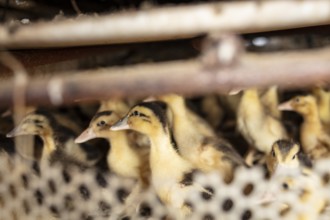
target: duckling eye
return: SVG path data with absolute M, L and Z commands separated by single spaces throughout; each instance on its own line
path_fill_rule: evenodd
M 296 156 L 295 154 L 292 158 L 293 161 L 296 157 Z
M 103 126 L 107 123 L 106 122 L 102 120 L 103 121 L 98 122 L 97 125 L 98 126 Z
M 299 103 L 300 101 L 301 100 L 297 97 L 295 100 L 296 103 Z
M 139 112 L 137 111 L 135 111 L 130 115 L 134 116 L 138 116 L 139 114 Z
M 275 153 L 276 152 L 272 151 L 272 156 L 275 157 Z
M 36 124 L 39 124 L 43 121 L 36 119 L 32 121 Z

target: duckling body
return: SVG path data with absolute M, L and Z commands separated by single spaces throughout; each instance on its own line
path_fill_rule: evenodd
M 306 96 L 297 96 L 286 102 L 281 104 L 279 107 L 282 111 L 283 110 L 295 111 L 302 115 L 304 120 L 301 126 L 300 131 L 300 138 L 303 149 L 305 153 L 313 159 L 322 158 L 326 158 L 330 156 L 330 136 L 326 133 L 322 124 L 319 117 L 318 112 L 316 101 L 314 97 L 310 95 Z
M 41 160 L 48 160 L 53 161 L 54 158 L 52 158 L 53 153 L 59 150 L 65 152 L 69 157 L 69 155 L 82 163 L 84 163 L 88 166 L 94 165 L 101 155 L 98 151 L 91 152 L 88 156 L 85 151 L 91 146 L 85 145 L 78 145 L 74 144 L 73 139 L 75 135 L 71 130 L 65 127 L 58 124 L 54 117 L 46 112 L 41 111 L 37 111 L 27 115 L 14 130 L 7 134 L 7 137 L 12 137 L 20 135 L 35 135 L 40 136 L 43 142 L 43 149 L 42 153 Z M 55 157 L 59 160 L 61 158 Z
M 205 172 L 208 172 L 216 170 L 220 171 L 226 181 L 231 181 L 233 169 L 236 165 L 242 165 L 244 162 L 238 153 L 233 149 L 229 143 L 222 139 L 216 137 L 212 130 L 205 129 L 205 123 L 198 123 L 203 119 L 199 118 L 196 121 L 190 119 L 198 116 L 193 116 L 188 112 L 184 102 L 184 98 L 180 96 L 172 94 L 159 98 L 169 106 L 173 114 L 173 133 L 179 149 L 180 154 L 187 160 L 194 164 L 199 169 Z M 204 125 L 199 127 L 196 125 Z
M 182 215 L 181 218 L 186 217 L 188 214 L 190 209 L 184 204 L 183 198 L 187 193 L 198 190 L 201 191 L 202 189 L 192 184 L 186 185 L 185 180 L 186 175 L 193 172 L 196 167 L 191 163 L 181 157 L 175 144 L 172 138 L 165 112 L 159 105 L 159 102 L 147 102 L 145 103 L 141 103 L 133 107 L 126 116 L 117 123 L 112 126 L 111 130 L 132 129 L 147 135 L 149 137 L 151 145 L 150 154 L 151 179 L 152 185 L 160 199 L 170 208 L 179 209 Z
M 237 122 L 238 130 L 242 133 L 243 137 L 247 140 L 249 144 L 256 148 L 257 150 L 267 154 L 271 151 L 271 147 L 274 142 L 280 139 L 286 138 L 287 136 L 286 132 L 280 121 L 275 118 L 271 115 L 267 114 L 260 100 L 257 89 L 249 89 L 244 91 L 238 108 Z

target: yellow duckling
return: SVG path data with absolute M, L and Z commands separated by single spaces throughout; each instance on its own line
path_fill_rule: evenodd
M 125 200 L 125 208 L 122 210 L 121 215 L 126 215 L 135 210 L 139 202 L 138 198 L 140 192 L 149 186 L 150 178 L 149 152 L 149 148 L 138 147 L 138 146 L 128 134 L 128 131 L 111 131 L 110 127 L 121 118 L 115 111 L 104 111 L 96 113 L 96 114 L 91 121 L 89 127 L 84 131 L 75 140 L 76 143 L 82 143 L 95 138 L 106 138 L 109 142 L 111 147 L 108 153 L 107 160 L 109 166 L 112 171 L 121 176 L 138 180 L 138 183 L 127 198 Z
M 304 167 L 304 171 L 309 172 L 308 170 L 312 165 L 308 158 L 300 151 L 300 147 L 299 144 L 292 141 L 284 140 L 277 140 L 272 146 L 271 152 L 266 156 L 266 165 L 269 173 L 272 175 L 277 171 L 281 172 L 281 170 L 290 169 L 295 169 L 297 170 Z
M 303 150 L 310 158 L 315 159 L 321 158 L 325 158 L 330 156 L 330 137 L 325 131 L 320 120 L 319 116 L 315 97 L 309 95 L 307 96 L 297 96 L 286 102 L 281 104 L 279 107 L 280 110 L 296 111 L 298 113 L 302 115 L 304 120 L 300 128 L 300 138 Z
M 316 219 L 324 208 L 326 204 L 325 198 L 322 194 L 318 193 L 318 187 L 321 187 L 321 182 L 319 177 L 313 173 L 311 168 L 312 166 L 311 162 L 300 150 L 300 146 L 293 141 L 283 140 L 278 140 L 273 144 L 271 152 L 266 156 L 266 164 L 269 172 L 273 180 L 281 182 L 282 190 L 292 193 L 295 193 L 299 199 L 300 203 L 304 204 L 308 204 L 311 209 L 306 212 L 301 213 L 297 213 L 297 219 Z M 283 204 L 281 212 L 285 217 L 286 212 L 290 210 L 292 204 Z M 280 198 L 282 196 L 276 195 Z
M 120 119 L 119 115 L 112 111 L 103 111 L 97 113 L 92 119 L 88 128 L 80 134 L 80 136 L 75 139 L 75 143 L 82 143 L 95 138 L 106 138 L 109 142 L 111 144 L 111 148 L 107 158 L 108 163 L 113 171 L 118 174 L 125 177 L 133 178 L 141 180 L 142 183 L 147 186 L 148 184 L 149 173 L 148 150 L 147 148 L 142 148 L 138 149 L 136 145 L 129 140 L 127 133 L 127 131 L 113 131 L 109 130 L 112 125 Z
M 244 162 L 240 155 L 236 152 L 228 142 L 222 139 L 216 137 L 212 129 L 208 127 L 206 123 L 199 117 L 188 110 L 185 104 L 185 99 L 181 96 L 173 94 L 160 97 L 160 100 L 164 101 L 169 107 L 173 116 L 173 133 L 179 149 L 179 151 L 184 158 L 194 164 L 199 169 L 205 172 L 218 170 L 223 176 L 226 182 L 231 181 L 233 174 L 233 169 L 238 165 L 243 165 Z
M 237 125 L 238 129 L 249 144 L 259 151 L 268 154 L 271 150 L 271 148 L 274 142 L 278 140 L 287 138 L 286 130 L 285 129 L 279 120 L 274 117 L 266 112 L 264 106 L 260 100 L 259 95 L 257 89 L 248 89 L 243 92 L 240 103 L 238 108 L 237 119 Z
M 41 111 L 36 111 L 29 114 L 23 118 L 19 125 L 7 134 L 7 137 L 12 137 L 22 135 L 37 135 L 42 139 L 43 143 L 43 147 L 41 159 L 44 161 L 49 160 L 52 162 L 59 160 L 61 161 L 62 157 L 68 157 L 65 159 L 69 159 L 71 157 L 87 166 L 92 166 L 98 161 L 101 156 L 101 152 L 97 151 L 94 149 L 92 150 L 89 145 L 78 145 L 74 143 L 74 139 L 75 135 L 71 130 L 63 126 L 59 125 L 53 116 L 47 112 Z
M 197 190 L 200 191 L 206 191 L 205 189 L 187 181 L 187 177 L 189 177 L 196 168 L 193 164 L 182 158 L 183 152 L 180 152 L 173 139 L 166 116 L 165 110 L 161 107 L 162 103 L 158 102 L 146 102 L 135 105 L 126 116 L 111 127 L 111 130 L 116 130 L 131 129 L 143 133 L 149 137 L 151 145 L 150 156 L 151 178 L 152 185 L 162 202 L 171 209 L 179 210 L 180 215 L 179 219 L 185 218 L 190 212 L 190 208 L 185 203 L 183 199 L 187 194 Z

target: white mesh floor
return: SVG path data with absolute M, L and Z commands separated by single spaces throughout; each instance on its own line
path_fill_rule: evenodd
M 128 193 L 134 186 L 134 181 L 107 174 L 102 174 L 92 169 L 83 171 L 76 168 L 64 168 L 58 165 L 54 167 L 44 163 L 38 167 L 20 158 L 14 158 L 8 159 L 7 155 L 1 154 L 0 159 L 0 220 L 15 219 L 68 219 L 72 220 L 79 219 L 118 219 L 118 215 L 123 207 L 123 196 Z M 321 181 L 330 175 L 330 160 L 318 162 L 315 166 L 313 176 L 307 176 L 290 174 L 280 175 L 270 181 L 264 179 L 263 171 L 259 168 L 237 170 L 234 180 L 231 184 L 224 184 L 217 174 L 199 174 L 194 178 L 197 182 L 213 192 L 213 196 L 206 196 L 201 193 L 190 194 L 186 200 L 192 207 L 193 211 L 189 219 L 206 219 L 210 220 L 215 219 L 291 219 L 329 219 L 329 208 L 326 208 L 320 215 L 318 209 L 326 200 L 330 201 L 330 182 Z M 139 210 L 129 219 L 166 219 L 171 216 L 177 219 L 176 213 L 169 213 L 165 207 L 160 203 L 154 192 L 151 189 L 141 195 L 142 202 Z M 290 181 L 290 190 L 283 189 L 283 181 Z

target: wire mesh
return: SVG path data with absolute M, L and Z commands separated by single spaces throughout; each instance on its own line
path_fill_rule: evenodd
M 64 167 L 59 164 L 52 165 L 28 161 L 18 157 L 10 157 L 5 154 L 0 154 L 0 219 L 113 219 L 119 219 L 126 216 L 122 214 L 125 209 L 124 202 L 125 198 L 134 187 L 136 183 L 132 180 L 123 178 L 110 173 L 103 173 L 93 168 L 87 169 L 81 169 L 77 167 Z M 210 197 L 200 192 L 192 193 L 185 198 L 186 203 L 190 205 L 192 209 L 189 219 L 304 219 L 328 219 L 330 209 L 325 206 L 330 199 L 330 185 L 329 181 L 330 173 L 330 160 L 316 162 L 312 173 L 308 175 L 294 172 L 285 172 L 275 176 L 269 180 L 265 178 L 263 169 L 256 167 L 248 169 L 244 168 L 237 169 L 234 180 L 229 184 L 224 183 L 217 173 L 197 173 L 193 180 L 213 193 Z M 177 213 L 168 210 L 159 200 L 152 188 L 142 192 L 136 205 L 125 219 L 151 219 L 178 219 Z

